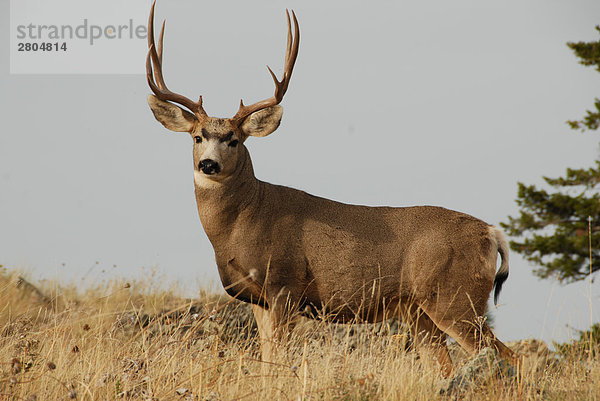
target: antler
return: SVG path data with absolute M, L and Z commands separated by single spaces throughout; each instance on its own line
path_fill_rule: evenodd
M 200 96 L 198 102 L 194 102 L 186 97 L 182 95 L 173 92 L 168 89 L 164 81 L 162 70 L 162 63 L 163 41 L 165 25 L 165 21 L 163 21 L 158 46 L 156 48 L 154 37 L 154 12 L 156 0 L 155 0 L 152 5 L 148 23 L 148 52 L 146 60 L 147 80 L 151 89 L 160 100 L 178 103 L 186 107 L 202 120 L 207 115 L 202 106 L 202 96 Z M 154 72 L 152 67 L 154 65 Z
M 298 54 L 300 36 L 298 22 L 293 10 L 292 15 L 294 22 L 294 35 L 292 39 L 290 15 L 286 8 L 288 27 L 287 46 L 285 58 L 285 64 L 283 76 L 280 82 L 268 65 L 267 67 L 275 83 L 275 91 L 272 97 L 253 104 L 248 106 L 243 105 L 243 100 L 240 101 L 240 106 L 238 111 L 232 119 L 233 123 L 241 124 L 246 117 L 255 112 L 275 105 L 281 102 L 287 90 L 291 77 L 294 65 Z

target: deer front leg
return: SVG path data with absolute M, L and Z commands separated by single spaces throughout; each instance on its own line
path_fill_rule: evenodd
M 273 362 L 275 359 L 277 347 L 289 339 L 289 334 L 295 325 L 292 320 L 293 314 L 293 310 L 289 296 L 282 297 L 280 293 L 276 300 L 269 303 L 269 310 L 256 305 L 252 305 L 252 309 L 258 328 L 261 346 L 262 360 L 266 362 Z
M 276 317 L 272 311 L 263 308 L 257 305 L 252 305 L 252 309 L 258 328 L 260 338 L 261 350 L 261 359 L 266 362 L 272 362 L 274 358 L 275 345 L 277 341 L 275 335 L 278 323 Z

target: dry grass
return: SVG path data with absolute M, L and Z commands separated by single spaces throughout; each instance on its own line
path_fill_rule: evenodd
M 122 399 L 163 400 L 432 400 L 440 399 L 543 400 L 600 400 L 600 364 L 598 351 L 557 357 L 536 341 L 518 343 L 519 351 L 528 355 L 518 374 L 510 377 L 500 374 L 488 375 L 459 393 L 439 394 L 447 386 L 434 363 L 404 350 L 402 328 L 393 325 L 343 326 L 318 322 L 306 323 L 283 348 L 276 363 L 261 363 L 259 356 L 255 325 L 248 306 L 217 295 L 204 293 L 196 300 L 179 298 L 176 291 L 162 291 L 147 283 L 112 282 L 80 292 L 73 288 L 45 282 L 38 290 L 12 273 L 1 271 L 0 276 L 0 400 L 56 400 L 73 399 L 106 400 Z M 452 354 L 459 366 L 465 363 L 464 355 L 457 351 Z

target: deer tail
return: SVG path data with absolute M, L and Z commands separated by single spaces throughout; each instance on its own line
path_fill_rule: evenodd
M 491 232 L 496 241 L 497 247 L 497 251 L 500 255 L 501 259 L 501 263 L 499 268 L 495 276 L 494 283 L 494 304 L 496 305 L 504 282 L 507 280 L 509 273 L 509 266 L 508 262 L 509 256 L 509 251 L 508 244 L 501 230 L 496 227 L 491 227 Z

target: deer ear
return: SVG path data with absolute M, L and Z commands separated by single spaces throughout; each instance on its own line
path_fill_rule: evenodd
M 158 99 L 155 95 L 148 95 L 148 103 L 156 119 L 168 129 L 177 132 L 191 132 L 198 120 L 193 114 L 169 102 Z
M 280 124 L 283 112 L 283 107 L 276 105 L 255 112 L 253 113 L 245 119 L 240 128 L 246 136 L 264 137 L 270 134 L 276 130 Z

